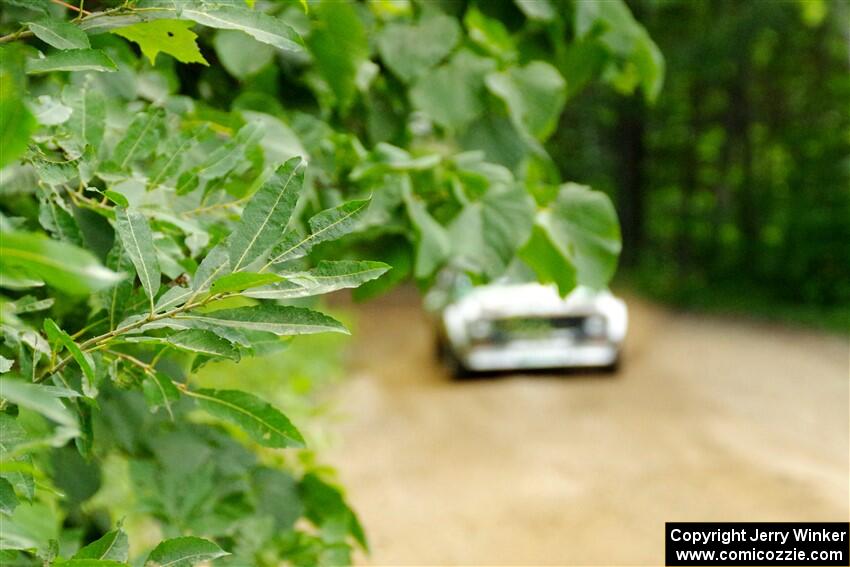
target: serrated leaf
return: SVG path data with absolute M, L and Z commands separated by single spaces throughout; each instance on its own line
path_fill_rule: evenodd
M 80 28 L 75 25 L 68 22 L 52 18 L 44 18 L 36 21 L 26 23 L 36 37 L 55 48 L 66 50 L 71 49 L 87 49 L 91 47 L 88 37 Z
M 231 234 L 228 240 L 228 249 L 231 267 L 234 272 L 246 266 L 269 251 L 287 226 L 303 185 L 304 171 L 300 166 L 302 161 L 300 157 L 294 157 L 281 166 L 261 188 L 254 194 L 244 210 L 240 221 Z
M 50 233 L 57 239 L 78 246 L 84 246 L 83 238 L 78 223 L 65 203 L 61 198 L 56 195 L 52 195 L 48 197 L 40 199 L 39 214 L 39 222 L 44 229 Z
M 308 334 L 325 332 L 349 333 L 342 324 L 327 315 L 305 308 L 262 303 L 258 305 L 231 309 L 223 309 L 206 313 L 189 312 L 171 318 L 175 321 L 191 328 L 207 329 L 216 332 L 219 328 L 239 330 L 268 332 L 281 336 Z
M 128 167 L 133 161 L 146 158 L 153 152 L 160 138 L 160 126 L 162 122 L 162 113 L 155 111 L 138 114 L 127 129 L 124 136 L 115 148 L 111 158 L 114 165 L 122 170 Z
M 271 299 L 279 299 L 305 297 L 329 293 L 340 289 L 355 288 L 368 281 L 376 279 L 389 270 L 390 266 L 382 262 L 368 261 L 321 261 L 316 268 L 305 272 L 287 274 L 283 274 L 285 281 L 258 289 L 249 291 L 243 294 L 249 297 Z
M 305 256 L 316 244 L 326 241 L 332 241 L 352 231 L 370 204 L 370 199 L 353 200 L 333 208 L 318 213 L 309 219 L 310 234 L 303 238 L 293 231 L 285 234 L 284 239 L 275 246 L 266 265 L 277 264 Z
M 26 74 L 40 74 L 59 71 L 81 71 L 112 72 L 117 71 L 117 67 L 110 57 L 103 51 L 92 49 L 72 49 L 53 53 L 43 58 L 27 60 Z
M 146 217 L 141 213 L 121 207 L 115 207 L 116 225 L 116 232 L 121 241 L 122 246 L 131 259 L 146 294 L 150 300 L 152 306 L 155 297 L 159 289 L 161 280 L 160 268 L 149 224 Z
M 229 555 L 216 544 L 206 539 L 190 536 L 185 536 L 166 540 L 157 545 L 150 553 L 145 563 L 145 567 L 191 567 L 198 564 L 211 561 L 217 558 Z
M 30 275 L 41 279 L 53 287 L 74 295 L 85 295 L 111 286 L 121 280 L 123 276 L 102 266 L 93 254 L 81 248 L 36 234 L 20 232 L 3 232 L 0 238 L 0 268 L 20 268 Z
M 201 53 L 196 42 L 197 35 L 189 29 L 195 24 L 190 21 L 161 19 L 134 24 L 129 26 L 112 30 L 112 32 L 138 44 L 142 52 L 150 61 L 153 66 L 159 52 L 167 53 L 179 61 L 185 63 L 199 63 L 209 66 L 207 62 Z
M 51 343 L 59 345 L 67 350 L 79 366 L 90 384 L 96 383 L 95 371 L 92 361 L 88 355 L 84 353 L 69 335 L 64 331 L 50 318 L 45 318 L 43 326 L 48 338 Z
M 220 293 L 237 292 L 256 287 L 262 286 L 279 281 L 283 278 L 275 274 L 268 273 L 238 272 L 221 277 L 212 284 L 210 291 L 214 293 Z
M 129 546 L 127 535 L 122 529 L 119 528 L 108 532 L 98 539 L 91 543 L 83 547 L 75 553 L 72 559 L 87 559 L 110 560 L 121 562 L 125 562 L 128 560 Z
M 258 443 L 264 446 L 277 448 L 292 447 L 304 447 L 303 437 L 287 417 L 269 403 L 249 393 L 236 390 L 223 390 L 204 389 L 187 393 L 195 399 L 200 407 L 216 417 L 232 422 L 244 430 Z
M 104 95 L 86 82 L 81 88 L 75 89 L 69 86 L 63 92 L 63 100 L 72 110 L 72 114 L 66 124 L 67 129 L 71 132 L 81 141 L 83 146 L 87 144 L 98 148 L 102 141 L 105 127 L 106 107 Z
M 19 501 L 10 482 L 4 478 L 0 477 L 0 512 L 7 514 L 11 514 L 19 503 Z

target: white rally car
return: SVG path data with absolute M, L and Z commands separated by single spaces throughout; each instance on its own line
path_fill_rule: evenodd
M 457 375 L 479 372 L 586 367 L 617 369 L 621 348 L 627 330 L 628 318 L 626 304 L 608 291 L 595 291 L 582 286 L 562 299 L 555 286 L 532 283 L 517 283 L 503 282 L 474 287 L 467 285 L 463 293 L 453 293 L 454 299 L 445 303 L 439 312 L 438 348 L 443 358 Z

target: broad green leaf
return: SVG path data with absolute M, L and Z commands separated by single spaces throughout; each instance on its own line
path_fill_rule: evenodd
M 408 215 L 418 234 L 418 239 L 414 272 L 415 278 L 424 278 L 430 276 L 449 256 L 451 249 L 451 245 L 448 234 L 443 226 L 438 223 L 429 213 L 425 204 L 413 195 L 409 178 L 405 177 L 403 181 L 403 195 Z
M 7 267 L 24 269 L 27 274 L 45 281 L 49 285 L 71 294 L 82 295 L 110 287 L 122 279 L 123 275 L 103 267 L 93 255 L 86 250 L 33 233 L 15 232 L 3 232 L 0 238 L 0 267 L 4 272 Z
M 26 150 L 31 135 L 37 127 L 36 121 L 23 99 L 25 85 L 21 67 L 23 66 L 21 52 L 8 47 L 0 47 L 0 149 L 0 169 L 13 162 Z
M 576 269 L 555 245 L 546 230 L 538 225 L 534 225 L 530 238 L 519 252 L 519 256 L 529 267 L 533 269 L 540 283 L 552 283 L 556 284 L 561 295 L 565 296 L 576 287 L 577 283 Z
M 229 555 L 216 544 L 206 539 L 190 536 L 165 540 L 155 547 L 148 556 L 144 567 L 191 567 L 203 563 L 207 563 L 221 557 Z
M 91 47 L 88 37 L 79 27 L 68 22 L 52 18 L 43 18 L 37 21 L 25 22 L 36 37 L 55 48 L 64 50 L 75 49 L 87 49 Z
M 258 42 L 248 35 L 240 31 L 228 30 L 219 30 L 212 39 L 219 61 L 229 73 L 238 79 L 243 80 L 255 74 L 271 62 L 275 55 L 275 48 L 270 45 Z
M 149 224 L 145 216 L 141 213 L 121 207 L 115 207 L 116 225 L 115 223 L 116 232 L 124 249 L 135 267 L 143 288 L 152 305 L 160 286 L 161 278 L 160 268 Z
M 30 59 L 27 63 L 27 74 L 40 74 L 59 71 L 83 71 L 112 72 L 117 71 L 117 67 L 110 57 L 103 51 L 92 49 L 76 49 L 56 52 L 39 59 Z
M 82 234 L 75 218 L 62 198 L 54 194 L 40 200 L 39 213 L 39 222 L 43 228 L 57 239 L 78 246 L 84 246 Z
M 389 265 L 381 262 L 369 261 L 321 261 L 316 268 L 308 271 L 288 274 L 282 274 L 285 281 L 267 286 L 260 289 L 248 291 L 243 295 L 256 298 L 281 299 L 313 296 L 332 292 L 337 290 L 357 287 L 366 282 L 378 278 L 390 269 Z
M 523 67 L 512 67 L 503 72 L 489 74 L 485 80 L 488 89 L 505 102 L 512 120 L 517 127 L 540 140 L 544 140 L 554 131 L 566 100 L 566 82 L 554 67 L 542 61 L 534 61 Z
M 111 159 L 115 166 L 122 170 L 127 168 L 133 161 L 146 158 L 153 152 L 161 138 L 160 127 L 162 123 L 162 116 L 160 112 L 152 111 L 138 114 L 127 129 L 124 136 L 115 148 Z
M 254 194 L 244 210 L 240 221 L 231 234 L 228 240 L 228 249 L 231 267 L 234 272 L 246 266 L 269 251 L 284 231 L 289 221 L 302 187 L 304 175 L 300 157 L 294 157 L 281 166 L 261 188 Z
M 0 477 L 0 513 L 7 514 L 11 514 L 17 506 L 19 502 L 12 485 L 9 481 L 4 478 Z
M 534 201 L 523 188 L 505 189 L 493 188 L 479 201 L 468 203 L 450 225 L 449 232 L 453 248 L 453 255 L 461 268 L 483 275 L 490 279 L 497 277 L 506 269 L 517 249 L 528 239 L 534 219 Z
M 171 379 L 166 375 L 160 371 L 146 372 L 142 387 L 144 396 L 149 407 L 154 411 L 161 407 L 164 407 L 169 416 L 173 419 L 173 414 L 171 408 L 172 403 L 176 402 L 180 397 L 180 392 Z
M 144 22 L 110 31 L 138 44 L 144 56 L 148 58 L 153 66 L 159 52 L 167 53 L 182 63 L 195 63 L 208 64 L 200 51 L 196 42 L 197 35 L 189 29 L 195 24 L 190 21 L 161 19 Z
M 60 398 L 75 395 L 77 393 L 56 388 L 47 387 L 0 376 L 0 396 L 8 401 L 30 409 L 42 415 L 55 422 L 62 427 L 64 439 L 59 446 L 63 445 L 65 441 L 80 434 L 79 423 L 74 413 L 61 402 Z
M 529 19 L 547 22 L 552 21 L 556 16 L 555 10 L 549 0 L 514 0 L 516 5 L 525 15 Z
M 303 257 L 317 244 L 326 241 L 332 241 L 352 231 L 369 206 L 370 199 L 353 200 L 333 208 L 318 213 L 309 219 L 310 234 L 303 238 L 293 231 L 286 234 L 283 240 L 275 246 L 266 265 L 276 264 Z
M 204 389 L 186 393 L 195 399 L 200 407 L 214 416 L 234 423 L 247 432 L 254 441 L 264 446 L 277 448 L 292 447 L 304 447 L 304 438 L 287 417 L 269 403 L 249 393 L 236 390 L 223 390 Z
M 221 29 L 237 30 L 248 34 L 261 43 L 265 43 L 286 51 L 303 51 L 303 41 L 293 29 L 281 19 L 264 13 L 246 8 L 221 6 L 207 9 L 184 8 L 180 11 L 181 16 L 206 26 Z
M 125 562 L 128 560 L 129 546 L 127 535 L 122 529 L 119 528 L 108 532 L 98 539 L 82 548 L 74 554 L 73 559 L 90 559 L 109 560 L 121 562 Z
M 378 37 L 378 49 L 382 59 L 394 74 L 405 82 L 410 82 L 446 57 L 453 50 L 461 35 L 461 31 L 456 19 L 443 13 L 436 12 L 425 16 L 415 24 L 392 23 L 386 26 Z
M 186 325 L 190 328 L 208 329 L 214 332 L 219 328 L 268 332 L 282 336 L 331 332 L 348 333 L 344 326 L 333 318 L 310 309 L 261 303 L 260 305 L 229 309 L 223 309 L 206 313 L 191 312 L 175 316 L 172 320 Z
M 369 42 L 364 27 L 353 4 L 346 2 L 323 1 L 319 3 L 314 12 L 318 19 L 307 41 L 317 69 L 334 94 L 338 106 L 345 110 L 349 107 L 356 91 L 356 79 L 358 70 L 369 54 Z
M 266 285 L 275 282 L 279 281 L 283 278 L 275 274 L 269 273 L 238 272 L 224 276 L 213 283 L 209 291 L 216 293 L 238 292 L 248 289 Z
M 475 6 L 468 9 L 464 17 L 464 23 L 468 31 L 469 38 L 476 44 L 490 54 L 504 61 L 513 61 L 517 56 L 514 41 L 504 24 L 499 20 L 487 17 Z
M 558 270 L 565 270 L 563 264 L 570 264 L 574 269 L 576 282 L 594 288 L 604 288 L 614 273 L 621 246 L 619 227 L 615 210 L 609 199 L 605 194 L 580 185 L 569 183 L 562 186 L 557 197 L 549 208 L 538 213 L 534 238 L 530 243 L 532 247 L 523 251 L 523 257 L 539 273 L 550 276 Z M 556 279 L 563 294 L 569 282 L 563 278 Z
M 67 349 L 70 354 L 80 367 L 89 383 L 93 385 L 96 381 L 94 366 L 90 356 L 83 352 L 70 336 L 64 331 L 50 318 L 46 318 L 43 325 L 46 334 L 51 343 L 56 344 Z
M 446 128 L 460 130 L 480 115 L 484 110 L 484 76 L 495 69 L 496 64 L 494 60 L 478 56 L 467 50 L 461 50 L 447 63 L 425 73 L 415 84 L 410 92 L 411 102 L 415 108 L 424 112 L 440 125 Z
M 70 86 L 66 87 L 63 92 L 63 100 L 73 111 L 66 125 L 69 131 L 74 134 L 83 146 L 88 144 L 99 148 L 103 138 L 106 114 L 106 103 L 104 95 L 95 87 L 87 82 L 77 89 Z

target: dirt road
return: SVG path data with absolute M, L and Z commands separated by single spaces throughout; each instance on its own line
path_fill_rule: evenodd
M 593 564 L 663 564 L 663 525 L 665 521 L 848 520 L 850 496 L 850 350 L 847 339 L 750 323 L 673 313 L 636 299 L 629 299 L 631 328 L 622 369 L 618 375 L 517 376 L 459 383 L 450 381 L 434 358 L 432 330 L 414 295 L 403 292 L 366 306 L 360 313 L 351 360 L 352 376 L 338 391 L 340 441 L 330 455 L 371 538 L 372 555 L 361 562 L 374 565 Z

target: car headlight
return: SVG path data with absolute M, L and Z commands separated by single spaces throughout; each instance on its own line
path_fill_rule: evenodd
M 586 335 L 596 337 L 601 336 L 605 334 L 606 326 L 605 318 L 599 315 L 594 315 L 586 318 L 583 325 L 583 330 Z

